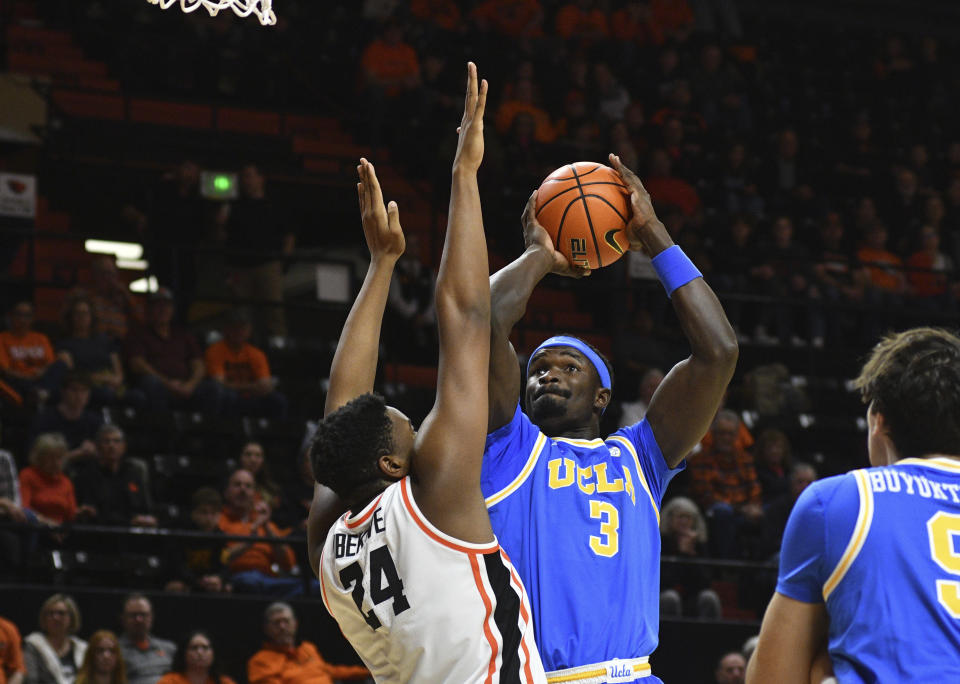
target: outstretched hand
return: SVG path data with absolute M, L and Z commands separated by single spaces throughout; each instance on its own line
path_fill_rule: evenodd
M 565 256 L 556 249 L 547 231 L 539 222 L 536 217 L 536 199 L 537 191 L 534 191 L 528 200 L 522 214 L 521 220 L 523 227 L 525 245 L 528 249 L 533 246 L 544 251 L 551 256 L 552 263 L 550 272 L 559 275 L 577 278 L 590 275 L 590 267 L 571 264 Z
M 405 238 L 400 224 L 397 204 L 391 200 L 388 207 L 384 205 L 383 197 L 373 164 L 362 158 L 357 168 L 360 181 L 357 185 L 363 229 L 368 248 L 373 259 L 385 257 L 396 259 L 403 254 L 405 247 Z
M 647 251 L 641 236 L 642 229 L 653 223 L 659 223 L 652 204 L 651 196 L 635 173 L 623 164 L 618 156 L 611 153 L 609 159 L 613 167 L 620 176 L 630 192 L 631 216 L 627 226 L 627 233 L 631 249 L 637 251 Z
M 468 62 L 467 69 L 467 82 L 464 112 L 461 124 L 458 128 L 459 140 L 454 162 L 454 168 L 458 167 L 469 171 L 476 172 L 482 160 L 484 151 L 483 128 L 483 120 L 488 88 L 488 82 L 484 79 L 478 83 L 477 66 L 472 62 Z

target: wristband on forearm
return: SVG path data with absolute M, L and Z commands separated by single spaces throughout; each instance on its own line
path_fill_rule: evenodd
M 653 257 L 651 262 L 669 298 L 676 289 L 689 282 L 703 275 L 690 260 L 678 245 L 673 245 Z

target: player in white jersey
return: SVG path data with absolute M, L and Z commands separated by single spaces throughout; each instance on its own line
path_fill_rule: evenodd
M 448 225 L 436 286 L 436 306 L 440 347 L 436 402 L 417 433 L 407 417 L 372 392 L 377 362 L 380 328 L 393 268 L 405 245 L 395 203 L 386 210 L 372 165 L 361 159 L 359 190 L 364 233 L 372 258 L 365 280 L 343 328 L 332 366 L 324 417 L 309 453 L 317 483 L 333 490 L 349 509 L 324 538 L 324 489 L 317 487 L 308 524 L 308 552 L 321 581 L 324 603 L 377 682 L 546 682 L 545 674 L 534 643 L 531 611 L 521 581 L 493 534 L 480 487 L 480 471 L 487 426 L 490 307 L 487 254 L 476 175 L 483 155 L 482 121 L 487 90 L 471 62 L 468 66 L 466 103 L 454 165 Z

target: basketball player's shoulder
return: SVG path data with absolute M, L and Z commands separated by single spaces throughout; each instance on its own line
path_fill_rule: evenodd
M 836 475 L 823 478 L 812 483 L 801 493 L 801 498 L 814 498 L 826 509 L 837 507 L 843 507 L 859 501 L 860 493 L 862 485 L 858 484 L 865 476 L 865 469 L 859 469 Z

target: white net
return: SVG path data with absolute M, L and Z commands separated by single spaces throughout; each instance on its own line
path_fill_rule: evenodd
M 188 13 L 202 7 L 208 11 L 211 16 L 216 16 L 220 10 L 230 9 L 239 16 L 244 17 L 254 14 L 259 20 L 262 25 L 272 25 L 276 23 L 276 17 L 272 10 L 272 0 L 147 0 L 152 4 L 158 5 L 165 10 L 178 1 L 182 10 Z

